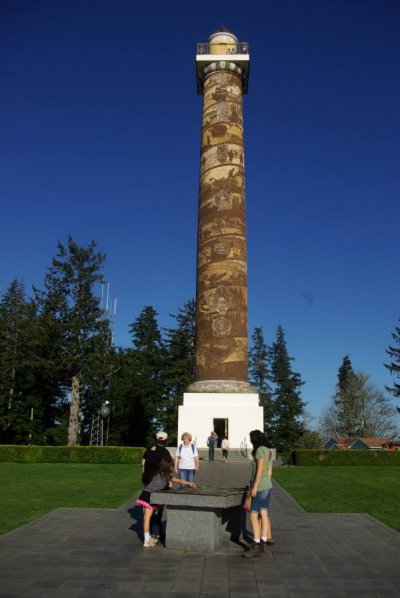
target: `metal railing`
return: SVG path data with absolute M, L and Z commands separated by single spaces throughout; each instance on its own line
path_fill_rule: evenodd
M 249 53 L 249 47 L 247 42 L 215 42 L 211 43 L 197 43 L 197 55 L 205 54 L 208 55 L 212 54 L 241 55 Z

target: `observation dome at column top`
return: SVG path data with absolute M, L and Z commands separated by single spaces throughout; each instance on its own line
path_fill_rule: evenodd
M 238 42 L 238 39 L 236 35 L 232 32 L 222 27 L 210 34 L 209 38 L 208 39 L 209 43 L 211 43 L 217 41 L 221 41 L 228 42 L 230 41 L 236 43 Z
M 249 68 L 249 48 L 247 42 L 240 42 L 235 34 L 224 27 L 221 27 L 209 35 L 207 43 L 197 43 L 196 64 L 197 90 L 199 94 L 203 94 L 203 84 L 204 78 L 209 72 L 219 70 L 235 71 L 239 73 L 241 77 L 243 86 L 242 91 L 243 95 L 247 93 Z
M 231 32 L 222 28 L 214 32 L 210 35 L 208 39 L 209 49 L 209 54 L 227 54 L 236 53 L 237 50 L 238 38 Z

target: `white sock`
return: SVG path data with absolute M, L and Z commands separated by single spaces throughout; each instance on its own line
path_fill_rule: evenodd
M 267 540 L 267 536 L 261 536 L 261 540 L 264 542 L 268 541 Z
M 254 538 L 254 542 L 256 543 L 260 543 L 260 538 L 256 539 L 257 538 Z
M 149 532 L 145 532 L 144 535 L 144 541 L 147 542 L 150 538 L 150 534 Z

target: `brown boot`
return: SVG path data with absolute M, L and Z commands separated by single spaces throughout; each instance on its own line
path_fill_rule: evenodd
M 265 542 L 261 540 L 260 545 L 260 547 L 262 555 L 265 555 L 267 552 L 268 551 L 267 546 L 267 542 Z
M 241 555 L 245 558 L 248 558 L 259 557 L 263 556 L 260 543 L 258 543 L 252 542 L 252 543 L 247 551 L 246 551 Z

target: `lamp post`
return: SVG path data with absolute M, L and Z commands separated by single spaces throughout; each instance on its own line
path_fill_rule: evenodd
M 109 401 L 105 401 L 102 405 L 100 409 L 93 415 L 92 420 L 90 440 L 90 446 L 107 446 L 108 444 L 109 425 L 110 415 L 110 410 L 108 406 L 110 403 Z M 104 420 L 107 424 L 105 439 L 105 444 L 104 441 Z
M 106 401 L 101 409 L 101 417 L 103 418 L 103 422 L 106 421 L 107 425 L 105 439 L 105 446 L 109 445 L 108 444 L 109 425 L 110 417 L 110 410 L 108 406 L 110 401 Z

